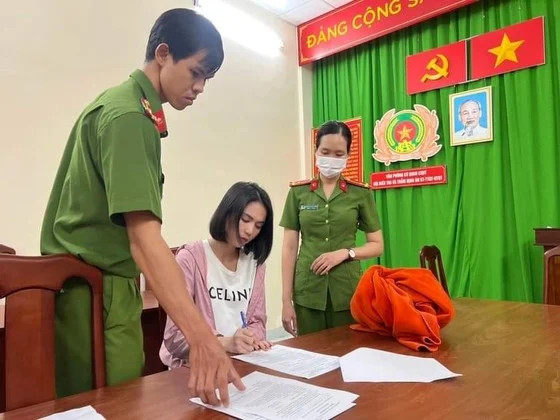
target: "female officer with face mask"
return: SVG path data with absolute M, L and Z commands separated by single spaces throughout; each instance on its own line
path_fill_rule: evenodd
M 301 335 L 354 322 L 349 309 L 350 301 L 361 275 L 360 260 L 380 256 L 383 251 L 383 238 L 372 192 L 367 185 L 345 179 L 340 175 L 346 166 L 352 139 L 350 130 L 346 124 L 336 121 L 330 121 L 323 124 L 317 132 L 316 143 L 316 163 L 320 173 L 319 178 L 292 183 L 285 205 L 280 225 L 285 228 L 282 256 L 283 305 L 282 318 L 284 329 L 293 335 Z M 355 247 L 356 233 L 358 229 L 365 231 L 367 243 L 359 248 Z M 301 231 L 302 240 L 298 255 L 299 236 Z

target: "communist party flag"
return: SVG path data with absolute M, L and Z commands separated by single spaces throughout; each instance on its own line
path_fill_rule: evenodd
M 406 68 L 407 92 L 409 95 L 422 92 L 462 83 L 467 82 L 467 56 L 466 41 L 459 42 L 412 55 L 406 58 Z
M 544 17 L 539 17 L 498 30 L 477 36 L 471 39 L 471 79 L 478 79 L 540 65 L 545 64 L 544 21 Z

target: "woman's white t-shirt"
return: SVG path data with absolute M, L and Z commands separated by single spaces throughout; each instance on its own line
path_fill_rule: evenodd
M 236 330 L 242 327 L 242 319 L 240 313 L 243 312 L 246 314 L 249 300 L 250 300 L 256 274 L 257 264 L 251 252 L 248 256 L 242 251 L 240 251 L 236 272 L 234 272 L 226 268 L 217 257 L 210 246 L 208 240 L 203 240 L 203 246 L 207 261 L 207 285 L 216 325 L 217 332 L 225 336 L 233 336 Z

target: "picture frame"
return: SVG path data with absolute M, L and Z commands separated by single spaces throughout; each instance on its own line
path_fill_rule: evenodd
M 492 87 L 488 86 L 450 95 L 449 99 L 450 115 L 450 140 L 451 146 L 457 146 L 469 144 L 493 141 L 493 123 L 492 100 Z

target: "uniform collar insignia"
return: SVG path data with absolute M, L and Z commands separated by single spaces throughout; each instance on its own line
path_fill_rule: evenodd
M 168 134 L 165 117 L 164 113 L 162 109 L 154 113 L 151 108 L 149 101 L 145 98 L 141 98 L 141 103 L 147 117 L 151 119 L 160 134 L 160 138 L 167 137 Z
M 319 185 L 319 180 L 317 179 L 313 179 L 310 184 L 310 191 L 314 191 L 318 189 Z

